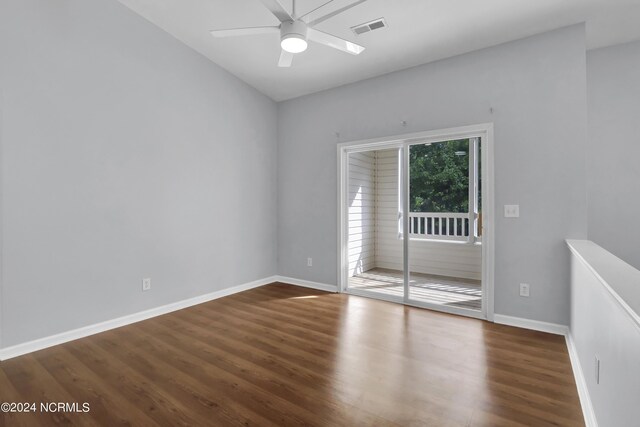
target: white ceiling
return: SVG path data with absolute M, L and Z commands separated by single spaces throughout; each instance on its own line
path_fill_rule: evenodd
M 276 18 L 257 0 L 118 0 L 133 10 L 276 101 L 288 99 L 490 46 L 580 22 L 587 22 L 587 48 L 595 48 L 640 39 L 640 0 L 370 0 L 320 24 L 317 28 L 363 45 L 367 48 L 360 56 L 354 56 L 312 43 L 304 53 L 296 55 L 291 69 L 277 67 L 280 51 L 279 36 L 275 34 L 221 39 L 212 37 L 207 30 L 280 24 Z M 354 36 L 349 27 L 381 17 L 386 19 L 388 28 Z M 348 4 L 354 0 L 335 0 L 307 18 L 312 19 Z M 299 15 L 321 5 L 328 0 L 297 0 Z M 290 10 L 291 0 L 281 0 L 282 4 Z

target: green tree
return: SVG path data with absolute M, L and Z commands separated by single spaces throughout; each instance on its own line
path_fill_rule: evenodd
M 429 144 L 416 145 L 410 146 L 410 207 L 412 212 L 448 212 L 457 213 L 468 212 L 468 199 L 469 183 L 468 179 L 469 167 L 469 139 L 447 141 Z

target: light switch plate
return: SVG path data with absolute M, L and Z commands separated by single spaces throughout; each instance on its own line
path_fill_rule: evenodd
M 519 205 L 504 205 L 504 217 L 509 218 L 518 218 L 519 216 Z

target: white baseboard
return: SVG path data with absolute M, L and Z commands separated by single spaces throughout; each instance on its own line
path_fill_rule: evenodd
M 596 427 L 598 426 L 596 417 L 587 386 L 586 380 L 584 375 L 573 339 L 570 331 L 568 331 L 565 337 L 568 350 L 574 375 L 585 422 L 586 427 Z
M 330 292 L 338 292 L 337 286 L 316 282 L 282 276 L 275 276 L 274 280 L 280 282 L 294 285 L 304 287 L 316 289 L 325 291 Z
M 88 336 L 123 326 L 182 309 L 244 291 L 275 282 L 280 280 L 275 276 L 270 277 L 239 285 L 169 304 L 106 321 L 50 336 L 42 338 L 5 348 L 0 349 L 0 361 L 8 359 Z
M 568 327 L 565 325 L 551 323 L 528 319 L 504 315 L 498 314 L 494 314 L 494 322 L 500 324 L 538 331 L 565 336 L 568 332 Z

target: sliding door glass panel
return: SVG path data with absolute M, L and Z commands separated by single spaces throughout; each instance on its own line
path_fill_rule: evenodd
M 476 241 L 476 227 L 478 216 L 477 187 L 477 153 L 478 141 L 474 139 L 462 139 L 409 145 L 407 168 L 409 185 L 408 198 L 409 209 L 408 280 L 408 300 L 431 306 L 435 305 L 461 309 L 481 310 L 482 295 L 481 284 L 481 247 Z
M 360 152 L 349 153 L 347 157 L 347 214 L 348 282 L 347 289 L 353 292 L 401 302 L 404 298 L 404 286 L 401 193 L 401 163 L 403 159 L 401 147 Z

